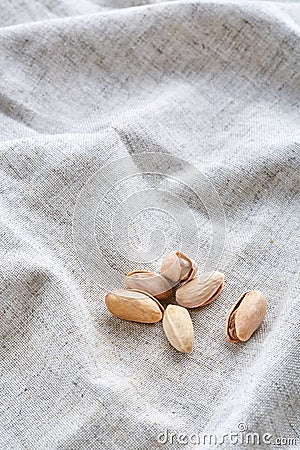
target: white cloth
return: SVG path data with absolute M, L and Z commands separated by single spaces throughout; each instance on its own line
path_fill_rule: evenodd
M 51 450 L 217 448 L 272 448 L 276 438 L 282 440 L 276 448 L 300 448 L 299 393 L 299 195 L 300 7 L 299 3 L 203 1 L 152 2 L 95 0 L 2 0 L 0 17 L 1 211 L 1 377 L 0 450 Z M 104 292 L 120 287 L 126 271 L 148 267 L 158 271 L 163 256 L 168 250 L 182 248 L 194 253 L 200 267 L 216 268 L 226 274 L 224 293 L 208 307 L 190 312 L 195 326 L 195 343 L 192 355 L 179 354 L 167 342 L 160 323 L 153 326 L 120 321 L 109 314 L 104 305 Z M 246 344 L 228 344 L 223 331 L 226 313 L 244 290 L 261 289 L 268 299 L 268 313 L 261 327 Z M 202 433 L 217 435 L 218 443 L 195 443 Z M 259 435 L 260 444 L 244 444 L 245 430 Z M 238 442 L 224 436 L 239 431 Z

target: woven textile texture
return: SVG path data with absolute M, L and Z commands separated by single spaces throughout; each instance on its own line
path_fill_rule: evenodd
M 44 0 L 2 0 L 0 18 L 0 96 L 1 214 L 0 393 L 0 450 L 70 450 L 243 449 L 300 448 L 300 393 L 299 376 L 300 308 L 299 304 L 300 30 L 300 4 L 295 2 L 232 1 Z M 104 296 L 109 289 L 121 288 L 124 274 L 137 268 L 159 270 L 164 253 L 182 248 L 192 252 L 201 269 L 216 269 L 225 273 L 225 290 L 210 306 L 190 311 L 195 330 L 194 350 L 190 355 L 179 354 L 167 341 L 160 323 L 151 325 L 120 321 L 105 309 Z M 249 288 L 263 291 L 269 304 L 266 319 L 246 344 L 229 344 L 224 335 L 224 320 L 231 305 Z

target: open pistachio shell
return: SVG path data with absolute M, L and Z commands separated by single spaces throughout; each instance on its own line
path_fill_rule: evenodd
M 175 251 L 171 251 L 171 252 L 167 254 L 163 261 L 160 271 L 161 274 L 173 283 L 176 284 L 180 281 L 181 273 L 181 268 L 180 261 Z
M 175 285 L 180 282 L 186 282 L 194 278 L 197 272 L 198 268 L 197 263 L 188 257 L 180 251 L 171 251 L 164 259 L 161 268 L 160 273 L 169 280 Z
M 181 267 L 181 274 L 180 281 L 183 282 L 187 282 L 193 279 L 195 276 L 197 272 L 198 268 L 198 266 L 196 262 L 192 260 L 181 252 L 176 252 L 176 253 L 179 259 Z
M 228 314 L 225 325 L 225 333 L 229 342 L 243 342 L 248 340 L 260 325 L 265 316 L 267 307 L 265 296 L 259 290 L 251 290 L 242 294 L 238 301 L 233 305 Z
M 179 288 L 176 293 L 176 300 L 178 304 L 187 308 L 195 308 L 201 306 L 207 305 L 213 301 L 221 292 L 223 288 L 224 284 L 224 274 L 216 271 L 212 273 L 204 273 L 188 282 Z
M 163 300 L 170 296 L 172 292 L 172 288 L 169 282 L 160 274 L 153 272 L 140 270 L 138 271 L 130 272 L 125 279 L 125 287 L 128 289 L 132 289 L 142 291 L 148 293 L 153 296 L 160 300 Z

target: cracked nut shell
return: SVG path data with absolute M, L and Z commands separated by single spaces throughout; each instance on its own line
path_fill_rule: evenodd
M 125 287 L 128 289 L 132 289 L 142 291 L 148 293 L 153 296 L 160 300 L 163 300 L 170 296 L 172 292 L 172 288 L 169 283 L 162 275 L 157 273 L 144 270 L 139 270 L 128 273 L 125 279 Z
M 172 251 L 167 254 L 163 261 L 160 271 L 161 274 L 169 280 L 175 285 L 180 282 L 186 282 L 194 278 L 198 270 L 198 266 L 196 262 L 192 260 L 180 251 Z
M 216 271 L 212 273 L 204 273 L 190 281 L 185 284 L 178 289 L 176 293 L 176 300 L 178 304 L 187 308 L 195 308 L 201 306 L 207 305 L 213 301 L 221 292 L 224 286 L 224 274 Z
M 238 301 L 231 308 L 227 316 L 225 326 L 225 333 L 229 342 L 244 342 L 248 340 L 260 325 L 264 318 L 266 313 L 267 305 L 265 297 L 259 290 L 251 290 L 242 294 Z
M 121 289 L 112 291 L 106 294 L 105 301 L 107 309 L 115 316 L 124 320 L 145 323 L 154 323 L 159 322 L 162 318 L 164 309 L 155 298 L 152 297 L 145 293 L 135 291 L 131 290 Z

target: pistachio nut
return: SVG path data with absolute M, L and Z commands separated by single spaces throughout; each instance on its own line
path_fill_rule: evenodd
M 201 306 L 207 305 L 213 301 L 221 292 L 224 286 L 224 274 L 216 271 L 212 273 L 204 273 L 188 282 L 179 288 L 176 293 L 176 300 L 179 305 L 189 308 L 195 308 Z
M 163 261 L 160 271 L 161 274 L 168 279 L 175 285 L 179 282 L 186 282 L 194 278 L 197 272 L 198 268 L 197 263 L 189 258 L 180 251 L 172 251 L 167 254 Z
M 125 287 L 128 289 L 132 289 L 142 291 L 148 293 L 153 296 L 160 300 L 166 299 L 172 292 L 172 288 L 169 282 L 160 274 L 153 272 L 146 271 L 142 270 L 131 272 L 126 276 L 125 283 Z
M 162 318 L 164 309 L 163 308 L 156 299 L 145 293 L 135 291 L 131 290 L 122 289 L 118 290 L 115 290 L 108 293 L 105 298 L 106 307 L 113 315 L 121 319 L 137 322 L 148 323 L 154 323 L 159 322 Z
M 234 342 L 247 341 L 257 329 L 265 317 L 267 306 L 265 297 L 259 290 L 252 290 L 245 292 L 233 306 L 228 313 L 225 325 L 225 333 L 229 342 Z
M 171 345 L 179 351 L 185 353 L 189 353 L 192 351 L 194 338 L 194 331 L 192 322 L 188 310 L 180 306 L 171 304 L 166 308 L 163 318 L 163 328 L 167 338 Z

